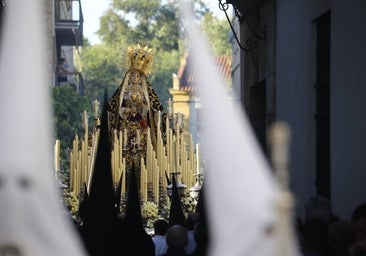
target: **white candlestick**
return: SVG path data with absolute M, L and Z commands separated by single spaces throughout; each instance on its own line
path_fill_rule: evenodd
M 199 143 L 197 143 L 196 146 L 196 174 L 199 175 L 200 171 L 200 162 L 199 149 L 200 151 L 199 147 Z

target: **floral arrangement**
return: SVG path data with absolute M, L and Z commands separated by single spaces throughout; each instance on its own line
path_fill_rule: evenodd
M 149 202 L 144 202 L 141 208 L 141 213 L 145 227 L 149 228 L 153 228 L 153 225 L 155 221 L 162 218 L 167 219 L 169 218 L 170 204 L 169 202 L 158 206 L 155 202 L 151 201 L 147 201 Z M 68 189 L 63 189 L 63 201 L 71 217 L 77 222 L 79 222 L 79 218 L 78 213 L 80 203 L 78 197 L 72 192 L 68 191 Z M 188 194 L 190 193 L 185 193 L 181 198 L 181 204 L 185 217 L 194 212 L 196 207 L 196 201 Z M 124 213 L 126 204 L 125 200 L 122 200 L 121 205 L 121 211 Z
M 79 221 L 78 213 L 79 207 L 79 201 L 75 193 L 71 192 L 70 192 L 66 189 L 64 189 L 63 192 L 63 199 L 64 203 L 67 208 L 69 212 L 71 217 L 76 221 Z
M 142 210 L 142 216 L 144 223 L 146 227 L 152 228 L 155 221 L 161 217 L 158 213 L 158 207 L 154 202 L 148 201 L 143 204 L 142 207 L 141 212 Z
M 197 202 L 188 194 L 190 193 L 186 193 L 180 197 L 182 209 L 185 216 L 187 218 L 189 214 L 195 212 Z M 161 215 L 167 219 L 169 218 L 170 206 L 170 202 L 166 204 L 161 206 L 159 210 L 162 214 Z
M 194 212 L 196 207 L 196 201 L 188 194 L 190 193 L 186 193 L 181 197 L 182 209 L 186 218 L 188 217 L 188 215 Z

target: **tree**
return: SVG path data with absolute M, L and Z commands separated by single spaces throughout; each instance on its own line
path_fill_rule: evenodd
M 113 93 L 122 80 L 122 76 L 125 72 L 125 53 L 128 45 L 136 43 L 146 43 L 153 48 L 155 55 L 153 72 L 149 78 L 162 103 L 170 98 L 168 90 L 172 85 L 172 79 L 173 73 L 176 73 L 180 64 L 180 59 L 185 51 L 184 46 L 184 41 L 182 33 L 183 29 L 178 16 L 178 4 L 176 0 L 142 0 L 138 1 L 130 0 L 113 0 L 111 6 L 100 19 L 100 27 L 97 33 L 101 39 L 102 44 L 84 47 L 81 54 L 82 71 L 84 76 L 85 84 L 85 95 L 92 98 L 99 98 L 105 88 L 108 88 L 109 94 Z M 226 38 L 229 30 L 228 26 L 226 31 L 224 31 L 226 23 L 216 20 L 215 17 L 209 16 L 208 9 L 203 1 L 197 0 L 191 2 L 196 11 L 197 18 L 208 24 L 204 29 L 208 30 L 209 39 L 217 42 L 213 43 L 216 54 L 227 54 L 227 50 L 231 48 L 225 45 L 222 41 L 227 42 Z
M 129 31 L 130 39 L 136 42 L 150 42 L 153 38 L 152 25 L 159 13 L 161 6 L 161 0 L 142 0 L 138 1 L 132 0 L 112 0 L 112 7 L 116 12 L 120 13 L 122 17 L 128 18 L 134 22 L 134 24 L 129 24 Z
M 114 91 L 121 81 L 122 72 L 124 68 L 125 59 L 123 50 L 128 46 L 124 46 L 123 41 L 119 45 L 113 44 L 103 44 L 84 47 L 81 52 L 80 61 L 81 69 L 83 73 L 85 86 L 84 90 L 84 94 L 91 100 L 97 99 L 101 100 L 104 90 L 107 89 L 110 95 Z
M 180 59 L 182 55 L 180 51 L 176 50 L 169 52 L 159 52 L 159 54 L 156 54 L 155 61 L 155 68 L 152 75 L 151 80 L 153 84 L 154 89 L 159 97 L 164 106 L 164 102 L 168 100 L 171 96 L 168 89 L 172 86 L 172 79 L 173 73 L 176 73 L 179 67 Z
M 142 0 L 138 1 L 132 0 L 113 0 L 111 9 L 100 19 L 105 21 L 107 16 L 112 14 L 119 16 L 119 20 L 123 21 L 125 25 L 128 23 L 130 39 L 140 42 L 153 42 L 154 46 L 159 50 L 178 50 L 178 41 L 181 40 L 181 33 L 182 29 L 179 21 L 178 12 L 178 0 Z M 209 11 L 203 0 L 191 0 L 191 4 L 195 11 L 199 20 Z M 98 32 L 98 33 L 102 39 L 106 34 L 115 33 L 114 23 L 109 22 L 107 27 L 105 23 Z
M 183 28 L 179 21 L 177 14 L 178 10 L 176 1 L 148 0 L 135 1 L 131 0 L 114 0 L 112 6 L 100 19 L 101 23 L 98 33 L 103 43 L 91 46 L 86 38 L 84 46 L 81 50 L 80 59 L 75 62 L 78 68 L 83 74 L 85 87 L 84 92 L 84 97 L 80 96 L 71 86 L 55 87 L 53 91 L 56 129 L 57 138 L 61 139 L 63 149 L 71 146 L 75 133 L 81 132 L 81 120 L 80 113 L 91 108 L 91 102 L 95 99 L 103 100 L 103 92 L 107 88 L 110 97 L 121 83 L 123 74 L 127 71 L 125 65 L 125 54 L 128 45 L 136 42 L 149 43 L 155 52 L 154 69 L 149 79 L 163 104 L 171 97 L 168 90 L 172 85 L 172 75 L 177 72 L 184 50 L 182 33 Z M 230 54 L 230 46 L 227 39 L 229 28 L 228 24 L 214 16 L 207 9 L 203 1 L 193 1 L 198 18 L 202 21 L 202 26 L 216 54 Z
M 176 19 L 177 17 L 176 13 L 177 11 L 174 5 L 170 4 L 161 6 L 159 10 L 151 27 L 152 32 L 154 33 L 151 41 L 157 51 L 173 51 L 179 49 L 179 41 L 181 40 L 180 31 L 181 31 L 180 26 Z
M 67 147 L 71 147 L 75 134 L 82 135 L 82 125 L 81 114 L 84 110 L 88 110 L 90 107 L 87 98 L 83 96 L 80 96 L 73 86 L 69 85 L 53 87 L 52 93 L 53 97 L 54 122 L 55 128 L 55 132 L 56 138 L 61 140 L 61 153 L 62 159 L 65 159 L 65 151 Z
M 221 20 L 214 16 L 212 12 L 208 12 L 203 18 L 201 23 L 202 29 L 205 33 L 214 53 L 217 55 L 231 55 L 231 45 L 229 41 L 229 33 L 230 29 L 229 25 L 226 20 Z
M 100 27 L 97 32 L 102 42 L 109 44 L 116 44 L 116 42 L 123 42 L 127 40 L 130 36 L 129 34 L 130 30 L 129 25 L 129 21 L 122 16 L 117 13 L 115 9 L 110 8 L 106 12 L 100 19 Z
M 181 31 L 179 22 L 177 18 L 177 7 L 173 0 L 163 5 L 161 0 L 145 0 L 137 1 L 129 0 L 125 1 L 119 0 L 114 0 L 110 8 L 100 19 L 100 27 L 98 34 L 102 41 L 101 45 L 86 47 L 83 51 L 81 56 L 85 81 L 85 94 L 91 97 L 97 97 L 102 94 L 102 90 L 107 87 L 109 92 L 114 92 L 123 78 L 121 77 L 125 72 L 125 54 L 127 45 L 137 43 L 146 43 L 153 48 L 155 54 L 153 74 L 149 78 L 162 102 L 169 98 L 168 88 L 172 85 L 172 74 L 178 70 L 180 58 L 178 54 L 183 52 L 179 47 L 181 38 Z

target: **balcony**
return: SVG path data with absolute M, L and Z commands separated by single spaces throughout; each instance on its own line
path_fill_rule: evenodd
M 80 72 L 72 71 L 56 71 L 55 74 L 56 83 L 54 84 L 57 86 L 61 86 L 70 85 L 74 87 L 75 87 L 76 91 L 78 91 L 82 96 L 84 92 L 84 83 L 82 75 Z
M 240 13 L 244 13 L 247 14 L 251 12 L 254 8 L 262 2 L 264 1 L 260 0 L 226 0 L 226 3 L 229 4 L 233 5 L 236 10 L 240 11 Z
M 83 43 L 83 15 L 80 0 L 55 0 L 55 25 L 56 41 L 58 45 L 73 46 L 81 46 Z

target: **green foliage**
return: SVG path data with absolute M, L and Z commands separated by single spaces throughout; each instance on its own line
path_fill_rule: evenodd
M 203 18 L 201 23 L 202 29 L 205 33 L 208 40 L 209 41 L 213 51 L 217 55 L 231 55 L 231 45 L 229 41 L 229 34 L 230 28 L 228 23 L 226 19 L 221 20 L 214 16 L 212 12 L 208 12 Z
M 106 88 L 111 95 L 121 82 L 122 78 L 122 71 L 125 60 L 123 55 L 122 57 L 122 52 L 123 42 L 119 45 L 111 44 L 105 44 L 89 46 L 84 48 L 81 53 L 81 60 L 84 79 L 85 84 L 84 93 L 90 100 L 98 99 L 102 102 L 101 98 Z
M 82 129 L 81 114 L 84 110 L 88 110 L 88 102 L 86 97 L 80 96 L 73 86 L 67 85 L 61 86 L 54 87 L 52 92 L 53 96 L 54 121 L 56 138 L 61 140 L 61 158 L 65 160 L 65 149 L 72 146 L 72 142 L 74 138 L 75 134 L 82 134 Z
M 176 73 L 179 67 L 181 54 L 179 51 L 172 51 L 170 52 L 161 52 L 155 56 L 155 63 L 153 73 L 151 78 L 151 82 L 155 90 L 164 107 L 166 101 L 172 96 L 169 93 L 168 88 L 172 87 L 173 79 L 172 81 L 173 73 Z
M 85 95 L 91 99 L 100 98 L 105 88 L 107 88 L 110 96 L 118 87 L 122 81 L 124 73 L 127 71 L 125 66 L 125 53 L 128 45 L 139 42 L 142 43 L 147 43 L 154 49 L 154 70 L 149 79 L 152 84 L 155 91 L 162 102 L 166 101 L 170 97 L 168 89 L 172 86 L 172 74 L 178 71 L 180 60 L 180 56 L 182 56 L 181 44 L 180 25 L 177 16 L 177 5 L 172 1 L 162 4 L 161 0 L 138 1 L 126 0 L 114 0 L 110 9 L 100 18 L 101 24 L 98 34 L 101 38 L 102 44 L 84 47 L 81 56 L 82 70 L 85 83 Z
M 117 10 L 112 9 L 108 9 L 106 13 L 101 17 L 100 18 L 100 27 L 97 33 L 98 33 L 99 37 L 100 37 L 101 41 L 107 44 L 114 44 L 118 42 L 122 42 L 126 40 L 129 36 L 129 24 L 128 26 L 129 21 L 124 18 L 115 11 Z
M 82 48 L 79 67 L 83 74 L 85 87 L 84 94 L 91 100 L 98 99 L 102 101 L 101 97 L 106 87 L 110 97 L 120 84 L 126 71 L 125 62 L 125 53 L 128 45 L 136 43 L 146 43 L 154 49 L 154 69 L 152 74 L 148 77 L 162 103 L 171 98 L 169 90 L 172 86 L 172 76 L 179 70 L 180 60 L 184 53 L 184 41 L 182 33 L 183 28 L 179 21 L 177 0 L 113 0 L 111 6 L 100 19 L 100 26 L 98 33 L 102 43 L 97 45 L 87 45 Z M 190 1 L 195 8 L 197 18 L 202 21 L 202 26 L 207 35 L 216 54 L 230 54 L 231 48 L 227 39 L 229 27 L 225 21 L 221 21 L 210 13 L 203 0 Z
M 154 35 L 151 41 L 157 51 L 164 51 L 177 50 L 179 49 L 180 33 L 180 27 L 179 23 L 176 18 L 177 18 L 176 10 L 175 6 L 171 4 L 167 4 L 162 6 L 157 13 L 155 20 L 152 25 L 151 30 L 153 31 Z

